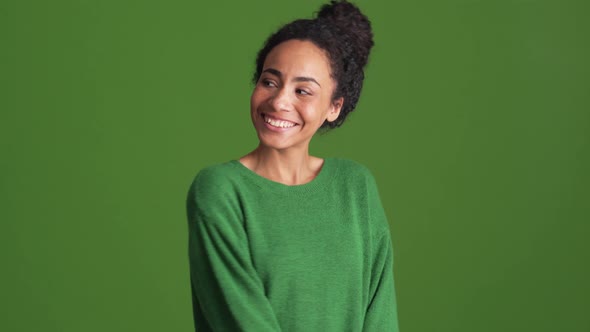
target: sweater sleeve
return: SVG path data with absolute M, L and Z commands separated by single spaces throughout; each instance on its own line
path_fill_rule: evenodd
M 364 322 L 363 331 L 367 332 L 380 331 L 397 332 L 399 331 L 395 293 L 393 270 L 393 252 L 389 234 L 384 234 L 378 242 L 376 257 L 372 270 L 371 287 L 371 292 L 372 296 L 367 309 Z
M 199 173 L 192 185 L 187 198 L 187 210 L 189 229 L 189 239 L 188 243 L 193 310 L 196 331 L 280 331 L 279 325 L 264 291 L 263 284 L 256 272 L 251 260 L 247 236 L 243 226 L 243 219 L 238 199 L 228 186 L 218 179 Z
M 371 271 L 370 292 L 369 304 L 366 310 L 363 331 L 368 332 L 378 331 L 399 332 L 396 295 L 394 283 L 393 264 L 393 249 L 390 232 L 390 228 L 379 195 L 376 183 L 372 175 L 369 175 L 369 186 L 370 214 L 374 227 L 379 230 L 376 234 L 372 252 L 373 260 Z

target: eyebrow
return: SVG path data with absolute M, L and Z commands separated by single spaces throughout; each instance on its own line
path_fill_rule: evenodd
M 298 82 L 312 82 L 316 84 L 321 87 L 321 86 L 315 79 L 311 77 L 306 77 L 301 76 L 293 78 L 293 81 Z M 274 75 L 280 77 L 278 78 L 282 77 L 282 73 L 278 70 L 273 68 L 268 68 L 262 71 L 264 72 L 262 73 L 266 72 Z

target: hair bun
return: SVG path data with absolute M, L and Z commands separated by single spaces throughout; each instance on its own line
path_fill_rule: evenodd
M 348 37 L 355 47 L 357 59 L 363 68 L 366 65 L 371 48 L 374 44 L 373 39 L 373 35 L 370 22 L 367 17 L 363 14 L 357 6 L 345 0 L 341 1 L 336 1 L 332 0 L 330 3 L 322 6 L 317 14 L 317 18 L 328 21 L 336 27 L 344 36 Z

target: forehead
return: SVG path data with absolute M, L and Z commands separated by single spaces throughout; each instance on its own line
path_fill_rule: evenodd
M 310 41 L 290 40 L 280 44 L 273 48 L 266 58 L 264 64 L 264 69 L 271 68 L 276 69 L 287 76 L 306 76 L 313 77 L 320 80 L 325 81 L 330 79 L 330 64 L 325 52 Z

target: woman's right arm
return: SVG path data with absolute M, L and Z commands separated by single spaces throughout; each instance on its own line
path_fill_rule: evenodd
M 192 185 L 187 198 L 187 212 L 189 228 L 189 251 L 190 275 L 195 325 L 196 331 L 280 331 L 280 327 L 264 291 L 262 282 L 252 264 L 247 237 L 242 224 L 243 220 L 239 202 L 232 193 L 234 189 L 218 176 L 201 172 L 196 178 Z

